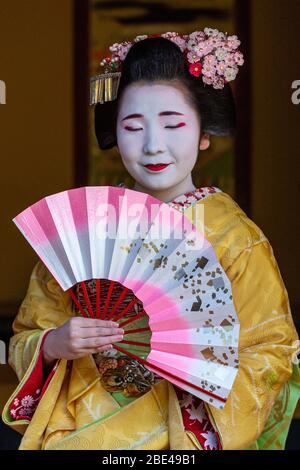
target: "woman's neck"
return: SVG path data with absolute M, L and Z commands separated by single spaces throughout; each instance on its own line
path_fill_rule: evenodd
M 184 180 L 178 184 L 172 187 L 164 189 L 150 189 L 141 185 L 136 181 L 132 189 L 138 191 L 143 192 L 152 196 L 166 203 L 171 202 L 176 198 L 185 193 L 194 191 L 196 188 L 193 183 L 191 176 L 190 174 L 189 177 Z

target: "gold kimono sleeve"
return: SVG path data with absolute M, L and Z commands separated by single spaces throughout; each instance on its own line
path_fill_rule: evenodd
M 267 240 L 252 245 L 244 249 L 227 270 L 227 274 L 232 284 L 233 299 L 240 322 L 241 330 L 239 344 L 239 357 L 240 363 L 238 373 L 229 397 L 223 410 L 219 410 L 211 406 L 209 408 L 222 439 L 223 449 L 246 449 L 261 435 L 276 398 L 282 387 L 288 380 L 292 373 L 292 358 L 298 346 L 297 341 L 298 337 L 291 314 L 288 295 L 270 244 Z
M 12 325 L 14 335 L 10 340 L 8 362 L 17 375 L 19 380 L 22 379 L 30 365 L 40 339 L 43 334 L 50 329 L 55 328 L 63 324 L 72 316 L 71 307 L 71 299 L 68 293 L 64 292 L 42 262 L 39 260 L 32 271 L 27 292 L 16 317 Z

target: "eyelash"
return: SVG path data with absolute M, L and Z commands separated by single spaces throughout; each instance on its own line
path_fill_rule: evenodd
M 144 130 L 141 128 L 135 129 L 127 127 L 124 128 L 127 130 L 131 131 L 135 131 Z M 177 126 L 165 126 L 165 128 L 176 129 L 182 127 L 184 127 L 179 125 Z

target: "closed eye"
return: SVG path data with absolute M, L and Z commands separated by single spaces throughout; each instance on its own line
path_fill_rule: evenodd
M 181 123 L 176 126 L 166 126 L 166 128 L 173 128 L 171 129 L 179 128 L 185 126 L 185 123 Z
M 135 131 L 142 130 L 142 128 L 135 129 L 133 128 L 127 127 L 123 128 L 130 131 Z
M 185 123 L 180 123 L 176 126 L 165 126 L 165 128 L 174 129 L 182 127 L 186 125 Z M 126 126 L 124 129 L 131 131 L 136 131 L 143 130 L 142 128 L 138 128 L 136 129 Z

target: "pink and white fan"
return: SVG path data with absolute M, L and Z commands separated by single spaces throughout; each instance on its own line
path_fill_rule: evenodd
M 223 408 L 238 371 L 238 353 L 239 323 L 233 302 L 230 282 L 217 258 L 212 246 L 200 231 L 182 213 L 166 204 L 144 193 L 124 188 L 105 186 L 75 188 L 45 197 L 20 213 L 13 220 L 64 291 L 70 292 L 79 313 L 84 316 L 118 321 L 125 331 L 123 342 L 113 344 L 116 350 L 138 360 L 150 370 L 181 388 L 219 408 Z M 131 300 L 124 306 L 125 297 Z M 80 286 L 81 295 L 75 289 Z

